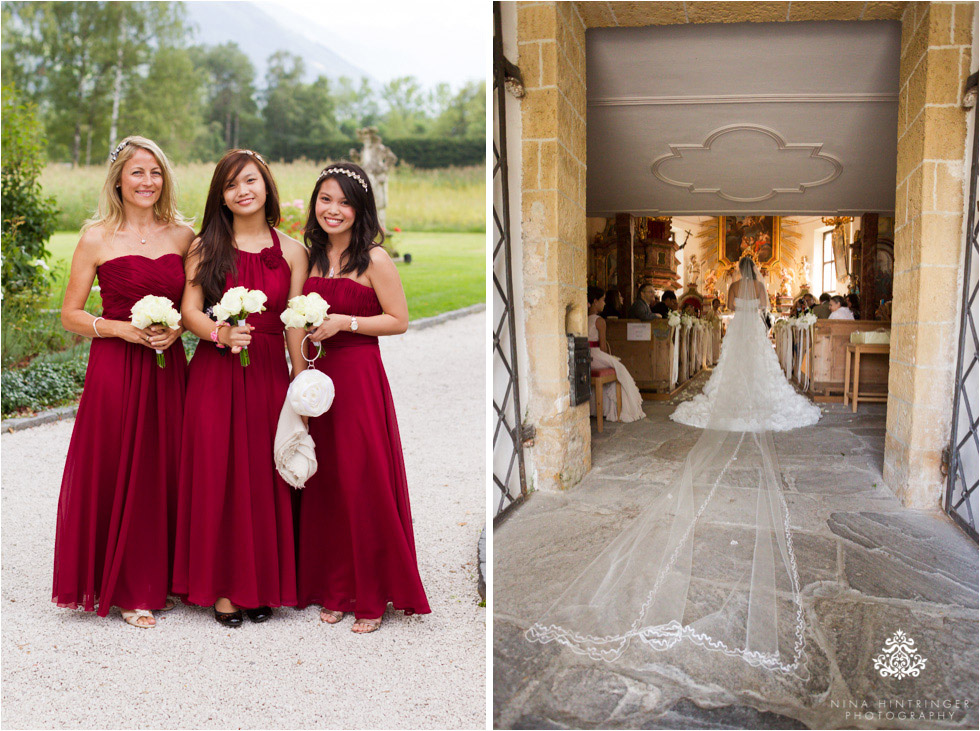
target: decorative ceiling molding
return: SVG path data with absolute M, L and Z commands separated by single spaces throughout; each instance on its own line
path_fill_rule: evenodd
M 651 171 L 654 176 L 666 184 L 683 188 L 692 193 L 702 193 L 713 194 L 725 200 L 737 203 L 754 203 L 768 200 L 779 194 L 803 194 L 809 189 L 828 184 L 838 178 L 843 173 L 843 165 L 836 157 L 820 152 L 824 144 L 802 143 L 787 143 L 779 133 L 770 128 L 759 125 L 735 124 L 724 126 L 710 133 L 703 143 L 699 144 L 668 143 L 671 153 L 657 158 L 651 163 Z M 738 132 L 761 134 L 773 140 L 779 153 L 809 151 L 809 158 L 826 162 L 832 166 L 832 172 L 823 178 L 810 182 L 802 182 L 792 187 L 772 187 L 766 195 L 749 197 L 734 196 L 723 192 L 721 188 L 698 188 L 696 184 L 673 179 L 661 171 L 662 165 L 673 160 L 684 160 L 684 151 L 697 151 L 710 152 L 713 144 L 721 137 Z
M 866 92 L 866 93 L 747 94 L 656 96 L 606 97 L 591 99 L 588 103 L 588 107 L 645 106 L 727 104 L 762 104 L 785 103 L 793 104 L 812 103 L 897 103 L 899 97 L 898 93 L 878 93 Z

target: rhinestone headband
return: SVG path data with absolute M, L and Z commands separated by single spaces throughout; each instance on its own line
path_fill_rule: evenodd
M 368 190 L 368 186 L 364 179 L 357 173 L 351 170 L 344 168 L 331 167 L 323 170 L 317 180 L 318 182 L 325 177 L 332 174 L 343 174 L 351 178 L 359 183 L 366 193 Z
M 116 148 L 110 153 L 109 158 L 110 163 L 114 163 L 117 159 L 120 152 L 129 142 L 128 140 L 124 140 L 118 144 Z
M 268 168 L 268 164 L 260 154 L 251 150 L 247 149 L 241 149 L 240 152 L 255 158 L 265 166 Z

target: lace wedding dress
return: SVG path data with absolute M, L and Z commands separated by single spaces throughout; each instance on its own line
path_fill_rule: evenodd
M 759 315 L 759 302 L 757 298 L 746 299 L 735 297 L 735 313 L 722 343 L 720 358 L 702 392 L 680 405 L 669 417 L 677 422 L 702 428 L 709 426 L 732 431 L 783 431 L 815 424 L 820 419 L 821 409 L 795 390 L 784 375 Z
M 640 676 L 647 672 L 676 679 L 694 678 L 730 689 L 750 682 L 746 664 L 764 679 L 779 675 L 794 685 L 807 676 L 805 624 L 795 552 L 771 430 L 815 422 L 820 410 L 795 400 L 800 398 L 783 378 L 760 321 L 758 299 L 737 301 L 735 317 L 725 338 L 721 359 L 706 397 L 688 407 L 704 428 L 670 483 L 653 491 L 639 515 L 574 579 L 546 614 L 525 633 L 528 640 L 545 644 L 555 642 L 594 659 L 616 664 L 626 674 Z M 744 261 L 743 278 L 750 279 L 758 272 Z M 789 407 L 776 401 L 792 401 Z

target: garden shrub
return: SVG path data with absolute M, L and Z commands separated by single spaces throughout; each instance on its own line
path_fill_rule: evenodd
M 44 195 L 38 180 L 44 165 L 44 140 L 34 104 L 21 99 L 14 85 L 4 85 L 2 89 L 2 148 L 0 152 L 0 206 L 2 210 L 2 234 L 0 240 L 2 255 L 2 281 L 4 308 L 20 306 L 32 307 L 47 294 L 49 283 L 46 243 L 53 231 L 57 209 L 53 198 Z
M 77 357 L 69 359 L 51 359 L 44 357 L 34 359 L 25 369 L 5 370 L 0 378 L 0 408 L 4 416 L 27 411 L 37 411 L 73 401 L 78 397 L 84 384 L 85 373 L 87 366 L 87 357 Z

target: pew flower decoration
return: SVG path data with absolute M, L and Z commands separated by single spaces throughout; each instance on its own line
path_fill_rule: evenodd
M 682 317 L 679 313 L 675 311 L 671 311 L 668 315 L 667 321 L 669 326 L 672 328 L 676 327 L 680 325 L 682 321 Z
M 313 292 L 307 295 L 299 295 L 290 299 L 287 304 L 287 309 L 281 313 L 280 318 L 286 328 L 298 328 L 317 327 L 323 323 L 329 309 L 329 305 L 319 293 Z M 321 352 L 319 358 L 325 354 Z
M 691 327 L 695 321 L 695 318 L 687 314 L 683 314 L 680 316 L 680 320 L 683 326 L 687 327 Z
M 131 323 L 135 328 L 143 329 L 153 325 L 160 325 L 176 331 L 180 326 L 180 313 L 175 309 L 172 301 L 166 297 L 147 295 L 135 303 L 131 309 Z M 162 368 L 166 367 L 163 350 L 155 349 L 157 365 Z
M 807 312 L 799 317 L 797 320 L 797 327 L 802 329 L 811 327 L 818 320 L 817 316 L 809 312 Z
M 244 287 L 233 287 L 225 292 L 221 299 L 212 309 L 213 315 L 218 323 L 234 320 L 238 326 L 245 326 L 248 315 L 264 311 L 267 298 L 266 294 L 260 290 L 250 290 Z M 250 362 L 247 348 L 244 348 L 239 352 L 241 366 L 248 366 Z

